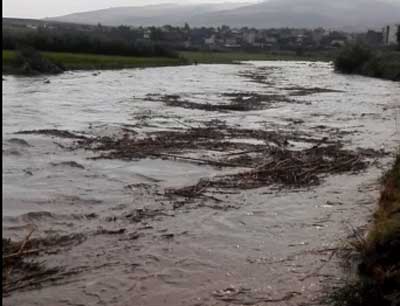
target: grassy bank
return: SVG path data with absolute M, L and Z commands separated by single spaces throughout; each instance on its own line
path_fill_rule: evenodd
M 114 69 L 145 67 L 170 66 L 195 63 L 204 64 L 229 64 L 241 61 L 264 61 L 273 60 L 296 61 L 329 61 L 333 59 L 332 53 L 311 53 L 300 56 L 293 53 L 258 53 L 236 52 L 179 52 L 180 58 L 158 57 L 135 57 L 88 54 L 53 52 L 40 52 L 46 59 L 62 67 L 66 70 Z M 3 50 L 3 73 L 18 73 L 18 69 L 16 61 L 16 52 L 11 50 Z
M 377 50 L 379 51 L 372 50 L 367 47 L 360 45 L 348 45 L 338 55 L 334 61 L 336 70 L 343 73 L 354 74 L 358 74 L 373 77 L 397 81 L 400 81 L 400 51 L 390 50 Z
M 296 61 L 331 61 L 334 57 L 332 53 L 325 53 L 319 52 L 307 53 L 303 55 L 297 55 L 293 52 L 279 52 L 275 53 L 271 52 L 267 53 L 259 53 L 237 52 L 199 52 L 195 51 L 193 52 L 180 52 L 180 55 L 186 59 L 191 63 L 198 62 L 196 63 L 211 64 L 229 64 L 240 61 L 268 61 L 273 60 Z
M 167 66 L 184 64 L 186 62 L 181 58 L 155 57 L 138 57 L 118 56 L 114 56 L 91 54 L 65 53 L 51 52 L 40 52 L 44 57 L 52 62 L 57 64 L 63 67 L 67 70 L 79 70 L 102 69 L 118 69 L 127 68 L 146 67 Z M 9 50 L 3 50 L 2 56 L 3 66 L 3 73 L 13 73 L 17 70 L 16 63 L 16 52 Z
M 393 167 L 383 178 L 383 187 L 378 208 L 374 215 L 374 219 L 366 238 L 358 238 L 356 242 L 352 243 L 356 251 L 356 259 L 358 262 L 356 279 L 346 285 L 337 292 L 334 301 L 334 305 L 347 306 L 385 306 L 400 305 L 400 151 Z

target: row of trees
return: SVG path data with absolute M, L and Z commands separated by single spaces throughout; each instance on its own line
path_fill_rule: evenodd
M 400 26 L 398 26 L 397 37 L 398 49 L 400 52 Z
M 106 32 L 100 28 L 96 31 L 86 31 L 70 29 L 53 29 L 41 28 L 33 30 L 23 31 L 16 31 L 8 29 L 3 30 L 2 40 L 4 49 L 16 49 L 21 45 L 27 45 L 39 50 L 46 51 L 81 53 L 89 53 L 111 55 L 138 56 L 158 56 L 177 57 L 178 55 L 173 51 L 165 46 L 150 40 L 145 40 L 141 38 L 139 34 L 126 27 L 110 29 Z

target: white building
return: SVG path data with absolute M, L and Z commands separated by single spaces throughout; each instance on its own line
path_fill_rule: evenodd
M 216 37 L 213 33 L 209 38 L 205 38 L 204 41 L 205 44 L 208 45 L 215 45 L 216 43 Z
M 398 43 L 397 40 L 397 34 L 399 30 L 400 32 L 400 24 L 391 24 L 393 25 L 388 25 L 383 28 L 383 33 L 384 45 L 393 45 Z
M 247 32 L 243 34 L 243 39 L 246 43 L 250 44 L 254 44 L 256 39 L 256 32 L 252 31 L 248 32 Z

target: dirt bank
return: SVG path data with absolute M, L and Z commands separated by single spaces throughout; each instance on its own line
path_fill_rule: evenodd
M 356 275 L 350 279 L 344 287 L 339 287 L 332 297 L 332 304 L 349 306 L 400 305 L 400 189 L 400 155 L 398 155 L 392 169 L 383 177 L 382 184 L 382 190 L 377 210 L 374 214 L 373 220 L 365 235 L 361 232 L 356 234 L 356 236 L 350 243 L 353 247 L 345 254 L 348 260 L 346 264 L 356 271 Z

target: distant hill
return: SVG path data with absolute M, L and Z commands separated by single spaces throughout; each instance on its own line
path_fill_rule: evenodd
M 175 4 L 168 4 L 152 5 L 137 7 L 118 7 L 93 11 L 77 13 L 67 15 L 58 17 L 46 18 L 49 20 L 87 24 L 96 24 L 100 23 L 104 25 L 117 26 L 121 25 L 148 26 L 179 25 L 183 25 L 188 22 L 196 16 L 206 16 L 213 13 L 228 10 L 232 10 L 240 7 L 249 5 L 249 3 L 233 3 L 227 2 L 220 4 L 211 3 L 205 4 L 189 4 L 185 5 Z
M 254 4 L 237 3 L 185 5 L 170 4 L 139 7 L 120 7 L 73 14 L 58 17 L 50 18 L 52 20 L 67 22 L 95 24 L 100 23 L 105 25 L 160 26 L 168 24 L 173 25 L 183 25 L 186 21 L 192 26 L 216 26 L 227 25 L 235 27 L 240 27 L 244 26 L 260 28 L 286 27 L 307 28 L 321 27 L 361 31 L 371 28 L 378 28 L 385 24 L 400 22 L 400 1 L 394 0 L 270 0 Z

